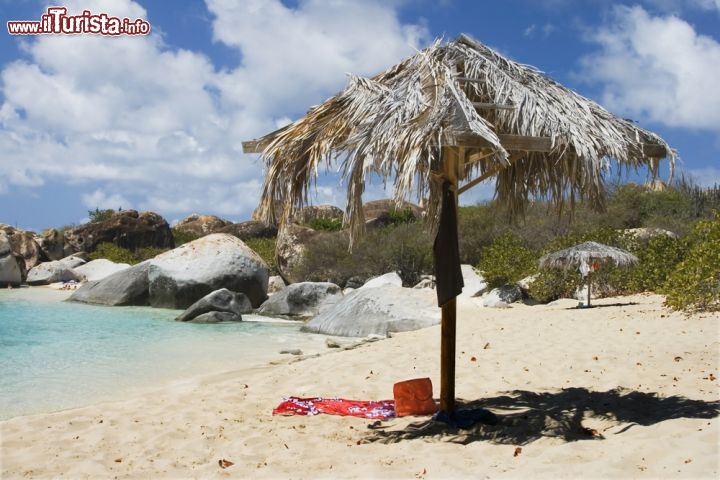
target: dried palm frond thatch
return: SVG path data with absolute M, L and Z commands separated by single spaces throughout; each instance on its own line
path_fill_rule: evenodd
M 541 267 L 553 267 L 558 268 L 579 267 L 581 271 L 587 278 L 587 299 L 585 307 L 590 307 L 591 297 L 591 274 L 594 270 L 595 262 L 610 261 L 614 262 L 617 266 L 628 266 L 638 262 L 639 260 L 636 256 L 624 250 L 614 247 L 592 241 L 588 241 L 559 251 L 547 254 L 540 258 L 539 263 Z
M 540 258 L 539 263 L 541 267 L 547 267 L 564 268 L 573 266 L 578 267 L 582 265 L 590 265 L 593 261 L 600 260 L 611 261 L 620 266 L 627 266 L 638 262 L 638 258 L 634 255 L 624 250 L 614 247 L 592 241 L 588 241 L 559 251 L 547 254 Z
M 357 237 L 364 226 L 362 195 L 366 181 L 373 173 L 394 184 L 394 200 L 399 203 L 415 194 L 425 205 L 431 221 L 442 213 L 444 227 L 436 238 L 434 250 L 438 300 L 442 309 L 440 411 L 453 415 L 456 323 L 456 296 L 463 287 L 457 243 L 456 195 L 485 179 L 494 177 L 497 198 L 509 207 L 511 213 L 521 212 L 528 199 L 541 196 L 561 203 L 585 197 L 596 206 L 603 205 L 605 192 L 603 177 L 613 160 L 629 168 L 648 167 L 654 178 L 657 174 L 659 158 L 669 157 L 672 165 L 675 155 L 664 140 L 626 120 L 613 116 L 602 107 L 551 80 L 536 69 L 507 59 L 465 35 L 450 43 L 437 42 L 371 79 L 352 76 L 347 87 L 291 124 L 256 140 L 243 143 L 244 151 L 262 153 L 268 167 L 259 212 L 263 220 L 274 223 L 278 207 L 282 208 L 281 222 L 308 202 L 308 191 L 322 168 L 329 169 L 336 161 L 347 188 L 345 222 L 351 226 L 351 239 Z
M 453 148 L 460 159 L 458 178 L 461 192 L 483 179 L 495 177 L 497 198 L 510 207 L 511 212 L 521 212 L 529 197 L 537 196 L 561 203 L 582 198 L 602 207 L 606 188 L 602 179 L 614 159 L 620 165 L 631 168 L 647 167 L 655 178 L 659 159 L 669 157 L 672 165 L 675 155 L 665 141 L 628 120 L 614 116 L 598 104 L 558 84 L 534 68 L 507 59 L 466 35 L 446 44 L 439 41 L 372 78 L 351 76 L 347 87 L 293 123 L 259 139 L 242 143 L 245 151 L 262 153 L 267 171 L 259 213 L 265 221 L 278 222 L 274 212 L 281 211 L 284 219 L 308 202 L 308 192 L 321 169 L 338 168 L 347 187 L 345 219 L 357 236 L 364 223 L 361 205 L 365 181 L 372 173 L 393 184 L 395 201 L 413 198 L 423 199 L 433 219 L 440 203 L 440 188 L 433 178 L 443 172 L 443 148 Z

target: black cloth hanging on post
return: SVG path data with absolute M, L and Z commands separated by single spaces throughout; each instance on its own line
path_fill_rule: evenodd
M 455 193 L 451 189 L 451 182 L 445 181 L 442 187 L 442 202 L 438 230 L 433 246 L 434 262 L 434 271 L 436 279 L 436 288 L 439 306 L 442 307 L 446 303 L 459 295 L 462 291 L 464 284 L 460 264 L 457 217 Z

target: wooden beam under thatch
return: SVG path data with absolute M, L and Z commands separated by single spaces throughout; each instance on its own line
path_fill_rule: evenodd
M 553 139 L 549 137 L 528 136 L 512 134 L 498 134 L 497 136 L 502 146 L 508 151 L 513 151 L 517 150 L 529 152 L 537 152 L 546 153 L 552 151 L 553 147 Z M 487 148 L 492 146 L 487 140 L 477 135 L 467 133 L 455 136 L 454 140 L 450 141 L 446 146 L 456 146 L 470 148 Z M 243 153 L 262 153 L 272 140 L 272 133 L 262 138 L 242 142 Z M 644 143 L 639 145 L 645 156 L 652 158 L 666 158 L 670 153 L 665 145 L 657 144 L 646 144 Z

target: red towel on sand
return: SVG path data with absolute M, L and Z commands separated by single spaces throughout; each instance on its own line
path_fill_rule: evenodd
M 280 405 L 273 410 L 273 414 L 290 415 L 314 415 L 322 413 L 335 415 L 348 416 L 352 416 L 371 419 L 384 419 L 395 416 L 394 404 L 393 400 L 370 401 L 356 400 L 350 400 L 338 398 L 325 398 L 313 397 L 309 398 L 289 397 L 284 400 Z

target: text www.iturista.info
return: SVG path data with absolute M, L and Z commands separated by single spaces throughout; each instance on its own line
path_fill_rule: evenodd
M 110 16 L 105 13 L 95 14 L 85 9 L 81 15 L 67 15 L 67 8 L 55 6 L 47 8 L 47 13 L 42 15 L 40 21 L 8 21 L 7 25 L 9 34 L 16 35 L 63 34 L 91 34 L 117 36 L 122 35 L 147 35 L 150 31 L 150 23 L 142 19 L 131 20 L 127 18 L 121 18 Z

